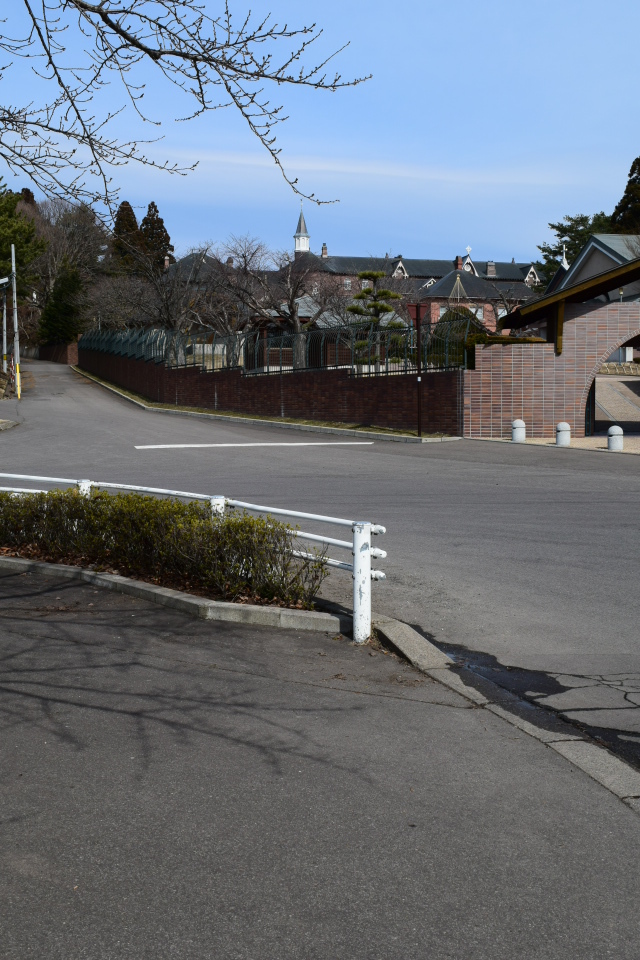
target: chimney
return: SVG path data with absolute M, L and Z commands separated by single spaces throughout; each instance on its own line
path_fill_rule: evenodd
M 462 257 L 458 256 L 457 256 L 454 262 L 454 269 L 457 270 L 462 270 L 463 268 L 463 262 Z
M 486 274 L 487 278 L 496 278 L 497 275 L 496 270 L 496 266 L 494 261 L 487 261 L 487 272 Z
M 328 258 L 328 251 L 327 244 L 323 242 L 322 247 L 321 257 L 325 259 Z
M 168 270 L 170 263 L 170 259 L 168 255 L 165 255 L 164 260 L 164 271 Z

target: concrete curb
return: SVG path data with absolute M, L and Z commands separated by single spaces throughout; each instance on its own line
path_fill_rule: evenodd
M 459 437 L 421 438 L 400 434 L 396 435 L 370 431 L 364 431 L 345 428 L 300 424 L 273 420 L 257 419 L 241 416 L 233 416 L 222 414 L 168 409 L 145 404 L 127 395 L 116 387 L 106 383 L 83 370 L 77 366 L 71 364 L 71 368 L 80 375 L 88 379 L 125 400 L 148 412 L 237 423 L 251 425 L 267 426 L 282 429 L 319 433 L 333 434 L 385 441 L 408 443 L 437 443 L 448 442 L 463 439 Z
M 249 625 L 275 627 L 305 631 L 317 631 L 336 634 L 341 632 L 341 621 L 339 617 L 326 613 L 268 606 L 263 606 L 215 601 L 112 574 L 101 573 L 78 567 L 3 556 L 0 560 L 0 570 L 26 572 L 32 571 L 48 576 L 81 581 L 103 588 L 126 594 L 183 612 L 201 619 L 241 623 Z
M 16 422 L 8 420 L 0 420 L 0 431 L 8 430 L 18 425 Z
M 640 774 L 605 748 L 583 736 L 577 729 L 557 716 L 532 704 L 465 668 L 458 667 L 454 661 L 407 624 L 386 617 L 378 617 L 373 619 L 375 629 L 419 670 L 463 697 L 480 709 L 485 709 L 548 747 L 577 767 L 620 799 L 640 815 Z

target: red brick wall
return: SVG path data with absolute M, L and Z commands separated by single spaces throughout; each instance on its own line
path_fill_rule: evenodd
M 354 378 L 347 371 L 326 369 L 276 375 L 245 375 L 239 370 L 202 373 L 196 368 L 174 369 L 149 361 L 82 349 L 80 344 L 79 364 L 84 370 L 156 402 L 279 418 L 296 418 L 402 429 L 415 429 L 417 425 L 417 387 L 415 375 L 400 375 Z M 464 371 L 425 374 L 422 379 L 422 402 L 423 432 L 459 435 L 462 427 L 462 403 Z
M 554 437 L 556 424 L 562 421 L 568 422 L 575 437 L 585 436 L 585 409 L 588 392 L 598 370 L 612 351 L 640 333 L 640 303 L 566 305 L 562 354 L 556 357 L 554 344 L 492 345 L 476 348 L 476 369 L 465 373 L 464 404 L 464 435 L 471 437 L 510 437 L 512 419 L 524 419 L 529 437 Z
M 78 346 L 77 341 L 69 344 L 60 344 L 40 346 L 38 349 L 38 359 L 65 364 L 74 365 L 78 365 Z

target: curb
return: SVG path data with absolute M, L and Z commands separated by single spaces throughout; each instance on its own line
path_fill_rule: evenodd
M 612 793 L 640 816 L 640 774 L 606 749 L 578 733 L 575 728 L 555 715 L 519 698 L 510 692 L 462 667 L 458 667 L 453 660 L 406 623 L 385 616 L 373 617 L 375 630 L 415 667 L 433 680 L 447 687 L 480 709 L 485 709 L 556 752 Z M 80 581 L 156 603 L 202 619 L 336 634 L 344 630 L 345 618 L 327 613 L 213 601 L 168 588 L 164 588 L 112 574 L 105 574 L 73 566 L 1 556 L 0 570 L 27 572 L 32 571 L 48 576 Z
M 374 617 L 374 628 L 419 670 L 463 697 L 480 709 L 485 709 L 553 750 L 607 789 L 640 815 L 640 773 L 621 760 L 604 747 L 585 737 L 571 725 L 556 715 L 540 708 L 474 673 L 467 668 L 457 666 L 454 661 L 407 624 L 390 618 Z
M 272 606 L 262 606 L 209 600 L 201 597 L 112 574 L 99 573 L 92 570 L 69 565 L 56 564 L 11 557 L 0 557 L 0 570 L 27 572 L 32 571 L 48 576 L 81 581 L 117 592 L 126 594 L 177 610 L 202 619 L 309 631 L 317 631 L 336 634 L 341 632 L 341 618 L 328 613 L 290 609 Z
M 108 384 L 74 365 L 70 365 L 72 370 L 125 400 L 148 412 L 237 423 L 251 425 L 266 426 L 299 431 L 334 434 L 386 441 L 406 443 L 437 443 L 448 442 L 463 439 L 462 437 L 420 438 L 402 434 L 396 435 L 369 431 L 365 431 L 343 428 L 285 422 L 278 420 L 255 419 L 240 415 L 236 416 L 222 414 L 168 409 L 148 405 L 127 395 L 116 387 Z

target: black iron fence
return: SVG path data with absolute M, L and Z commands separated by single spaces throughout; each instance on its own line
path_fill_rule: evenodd
M 299 333 L 273 333 L 264 329 L 228 336 L 204 330 L 185 334 L 159 329 L 111 331 L 92 330 L 81 336 L 80 348 L 152 361 L 171 367 L 195 367 L 204 372 L 239 368 L 247 375 L 269 375 L 318 369 L 339 368 L 348 370 L 354 377 L 411 373 L 417 369 L 418 342 L 415 328 L 357 324 L 353 325 L 309 330 Z M 467 364 L 467 339 L 479 323 L 466 315 L 432 324 L 423 323 L 421 341 L 422 367 L 425 372 L 464 368 Z

